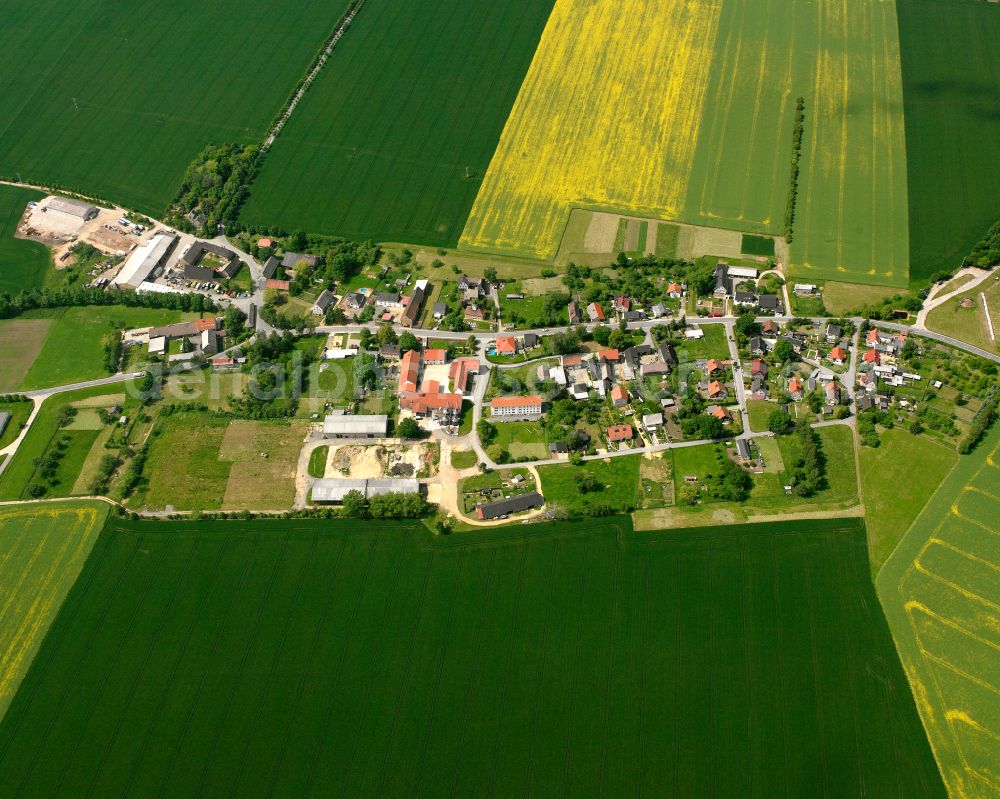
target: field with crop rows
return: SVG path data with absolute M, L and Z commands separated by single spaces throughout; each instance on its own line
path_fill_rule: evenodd
M 100 502 L 42 504 L 0 507 L 0 719 L 4 715 L 70 588 L 74 583 L 104 524 L 108 506 Z
M 936 757 L 951 795 L 963 799 L 989 799 L 1000 794 L 1000 633 L 1000 529 L 996 523 L 1000 509 L 1000 429 L 995 429 L 973 454 L 963 457 L 934 495 L 882 569 L 877 580 L 879 594 Z
M 1000 6 L 975 0 L 897 0 L 904 97 L 909 193 L 909 216 L 912 278 L 919 281 L 937 270 L 954 268 L 1000 215 L 1000 182 L 996 178 L 1000 152 Z
M 167 3 L 144 0 L 113 6 L 98 0 L 41 0 L 33 5 L 5 4 L 2 14 L 5 42 L 0 62 L 0 100 L 5 111 L 0 121 L 0 175 L 93 193 L 159 216 L 178 189 L 185 168 L 207 143 L 259 141 L 343 12 L 347 2 L 264 0 L 252 3 L 230 0 L 208 3 L 186 0 Z
M 30 796 L 363 796 L 736 796 L 796 797 L 863 793 L 869 797 L 942 797 L 940 782 L 867 574 L 864 528 L 854 520 L 632 534 L 628 517 L 439 537 L 400 524 L 293 520 L 254 522 L 110 522 L 0 728 L 0 794 Z
M 244 222 L 375 239 L 438 245 L 456 244 L 548 15 L 553 0 L 444 0 L 430 4 L 417 0 L 368 0 L 268 155 L 243 214 Z
M 632 0 L 622 3 L 558 0 L 462 237 L 462 246 L 551 259 L 571 207 L 591 207 L 757 233 L 782 234 L 789 184 L 795 97 L 806 98 L 806 122 L 792 264 L 798 272 L 815 278 L 851 275 L 856 281 L 905 285 L 907 277 L 906 175 L 894 3 L 837 1 L 812 7 L 781 0 L 730 3 Z
M 38 191 L 0 184 L 0 293 L 16 294 L 21 291 L 41 286 L 52 258 L 46 247 L 38 242 L 14 239 L 18 223 L 28 201 L 41 199 L 44 195 Z

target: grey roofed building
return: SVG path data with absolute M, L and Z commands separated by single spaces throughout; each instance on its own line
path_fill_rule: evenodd
M 563 454 L 568 453 L 569 449 L 565 443 L 551 443 L 549 447 L 550 454 Z M 2 432 L 1 428 L 0 432 Z
M 211 281 L 215 279 L 215 274 L 212 269 L 195 264 L 186 264 L 184 268 L 184 279 L 194 281 Z
M 578 305 L 574 302 L 570 302 L 567 307 L 569 320 L 570 324 L 578 324 L 580 321 L 580 315 Z
M 660 356 L 667 365 L 671 367 L 676 367 L 679 362 L 673 345 L 667 342 L 663 342 L 658 347 L 658 351 Z
M 379 353 L 383 358 L 394 359 L 400 359 L 402 354 L 401 347 L 397 344 L 386 344 L 380 348 Z
M 364 479 L 356 478 L 327 478 L 314 480 L 312 488 L 312 502 L 322 504 L 341 503 L 349 492 L 358 490 L 365 498 L 392 493 L 414 494 L 419 492 L 420 488 L 418 480 L 411 478 Z
M 843 334 L 842 327 L 832 323 L 827 325 L 826 334 L 827 339 L 832 342 L 840 339 Z
M 277 273 L 277 270 L 281 263 L 276 257 L 271 255 L 264 264 L 262 270 L 262 274 L 265 279 L 273 279 Z
M 414 289 L 409 302 L 400 318 L 400 322 L 403 326 L 410 327 L 416 325 L 420 310 L 425 298 L 425 291 L 421 286 Z
M 767 353 L 767 347 L 762 337 L 758 336 L 755 336 L 750 338 L 748 347 L 751 354 L 757 354 L 762 355 Z
M 447 315 L 448 311 L 448 306 L 443 302 L 434 302 L 432 309 L 432 313 L 435 318 L 438 319 L 442 318 Z
M 714 293 L 719 296 L 727 296 L 731 291 L 731 286 L 728 273 L 729 271 L 729 265 L 724 262 L 717 262 L 715 269 L 715 286 Z
M 387 434 L 388 420 L 387 415 L 327 415 L 324 420 L 323 427 L 323 437 L 328 438 L 374 438 L 383 437 Z
M 359 310 L 364 308 L 367 302 L 367 296 L 359 292 L 352 292 L 345 295 L 344 300 L 344 304 L 349 308 L 355 310 Z
M 10 421 L 11 417 L 11 413 L 6 411 L 0 411 L 0 435 L 3 434 Z
M 651 309 L 653 318 L 656 319 L 666 316 L 668 312 L 666 307 L 662 304 L 654 304 Z
M 316 315 L 323 315 L 333 302 L 335 298 L 334 293 L 328 289 L 324 289 L 318 296 L 311 310 L 312 313 Z
M 768 311 L 777 312 L 781 305 L 777 295 L 769 294 L 762 294 L 758 300 L 758 308 L 762 311 Z
M 640 344 L 625 349 L 621 354 L 628 365 L 634 369 L 638 367 L 640 362 L 641 357 L 653 354 L 654 350 L 649 344 Z
M 220 346 L 218 333 L 214 330 L 206 330 L 201 333 L 200 345 L 202 352 L 207 355 L 213 355 L 219 352 Z
M 664 361 L 654 361 L 653 362 L 645 363 L 640 366 L 640 375 L 643 377 L 669 374 L 670 368 Z
M 176 245 L 178 238 L 175 234 L 159 233 L 148 242 L 133 250 L 112 282 L 116 285 L 134 289 L 144 282 L 154 270 L 163 264 Z
M 652 414 L 647 414 L 643 415 L 642 420 L 643 428 L 644 426 L 647 430 L 662 426 L 663 422 L 663 413 L 654 413 Z
M 476 513 L 479 519 L 496 519 L 509 514 L 523 511 L 544 505 L 544 498 L 536 491 L 519 495 L 515 495 L 505 499 L 490 503 L 481 504 L 476 507 Z
M 243 265 L 243 262 L 236 258 L 227 263 L 227 264 L 218 271 L 227 279 L 230 279 L 236 276 L 239 272 Z
M 628 322 L 640 321 L 646 318 L 645 312 L 641 310 L 631 310 L 623 313 L 623 318 Z
M 741 460 L 745 461 L 749 461 L 751 458 L 749 445 L 746 439 L 740 438 L 736 438 L 736 446 L 737 452 Z
M 93 205 L 77 199 L 60 197 L 52 197 L 45 208 L 56 211 L 75 217 L 84 221 L 88 221 L 95 218 L 99 214 L 99 209 Z
M 376 306 L 390 307 L 401 305 L 399 293 L 389 292 L 380 292 L 375 294 L 375 302 Z
M 189 322 L 180 322 L 158 327 L 151 327 L 149 333 L 149 338 L 164 337 L 169 339 L 194 336 L 200 333 L 199 327 L 196 321 Z
M 281 265 L 286 268 L 293 268 L 299 263 L 305 261 L 310 267 L 315 267 L 318 263 L 318 257 L 314 255 L 289 252 L 285 252 L 281 260 Z
M 751 292 L 745 292 L 737 291 L 734 295 L 734 300 L 736 304 L 745 305 L 750 305 L 757 304 L 758 300 L 757 296 Z
M 191 264 L 192 265 L 199 263 L 201 259 L 206 252 L 212 253 L 222 258 L 228 262 L 238 260 L 237 254 L 233 251 L 227 248 L 207 242 L 199 241 L 195 241 L 189 248 L 181 259 L 181 263 L 185 265 Z
M 752 379 L 751 391 L 756 394 L 765 392 L 766 386 L 765 377 L 759 373 L 754 375 Z
M 539 338 L 536 334 L 532 333 L 525 333 L 523 337 L 523 343 L 525 348 L 533 348 L 539 345 Z

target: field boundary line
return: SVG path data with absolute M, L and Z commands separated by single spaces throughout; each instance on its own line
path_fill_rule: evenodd
M 304 95 L 322 69 L 334 49 L 352 22 L 357 13 L 363 6 L 366 0 L 353 0 L 330 37 L 326 40 L 305 74 L 290 96 L 276 119 L 269 128 L 261 147 L 260 155 L 257 160 L 258 165 L 260 160 L 269 149 Z

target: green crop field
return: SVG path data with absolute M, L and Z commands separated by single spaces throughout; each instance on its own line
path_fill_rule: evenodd
M 144 0 L 113 8 L 97 0 L 44 0 L 34 7 L 6 5 L 2 14 L 5 40 L 0 96 L 5 112 L 0 123 L 0 175 L 94 193 L 150 214 L 160 215 L 178 189 L 185 168 L 208 143 L 259 141 L 341 15 L 347 2 L 264 0 L 248 4 L 234 0 L 206 3 L 184 0 L 168 3 Z
M 13 505 L 0 508 L 0 674 L 0 719 L 4 715 L 69 590 L 83 566 L 107 518 L 108 505 L 98 502 L 68 502 L 39 505 Z
M 627 517 L 596 522 L 542 525 L 436 538 L 421 527 L 314 520 L 246 522 L 113 522 L 105 529 L 0 727 L 0 794 L 7 796 L 355 796 L 819 796 L 944 797 L 938 775 L 868 577 L 863 525 L 852 520 L 632 534 Z
M 268 155 L 243 214 L 245 222 L 384 240 L 451 246 L 458 239 L 552 5 L 552 0 L 444 0 L 431 4 L 417 0 L 368 0 Z
M 989 799 L 1000 794 L 1000 640 L 997 609 L 1000 605 L 1000 537 L 997 519 L 1000 509 L 1000 428 L 995 429 L 970 456 L 964 455 L 933 496 L 883 567 L 877 579 L 878 591 L 922 718 L 950 795 L 964 799 Z
M 31 311 L 13 320 L 0 321 L 0 336 L 5 325 L 17 325 L 27 320 L 52 319 L 54 323 L 47 333 L 42 346 L 32 365 L 27 370 L 20 385 L 21 389 L 38 389 L 104 377 L 109 374 L 104 367 L 103 337 L 111 332 L 131 328 L 165 324 L 198 318 L 198 314 L 165 309 L 117 306 L 88 306 Z
M 1000 216 L 1000 181 L 996 180 L 997 165 L 1000 161 L 1000 111 L 1000 6 L 977 0 L 897 0 L 904 98 L 908 177 L 911 278 L 919 281 L 939 269 L 953 269 Z
M 41 199 L 45 195 L 33 190 L 4 185 L 0 185 L 0 293 L 16 294 L 21 291 L 42 286 L 51 259 L 48 249 L 41 243 L 14 238 L 18 223 L 28 201 Z
M 881 445 L 877 448 L 859 447 L 860 470 L 871 561 L 874 570 L 879 570 L 941 482 L 960 458 L 955 450 L 937 443 L 925 437 L 915 436 L 903 429 L 897 427 L 881 433 Z M 914 468 L 914 464 L 920 464 L 920 468 Z

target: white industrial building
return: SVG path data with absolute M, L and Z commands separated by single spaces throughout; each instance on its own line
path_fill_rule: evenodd
M 388 427 L 388 415 L 331 415 L 325 417 L 323 425 L 323 438 L 345 438 L 354 439 L 363 438 L 374 439 L 386 436 Z
M 62 213 L 80 220 L 83 222 L 90 221 L 98 216 L 99 210 L 96 206 L 76 199 L 59 197 L 52 197 L 45 206 L 47 210 Z
M 178 237 L 174 234 L 160 233 L 155 236 L 147 243 L 137 248 L 131 253 L 118 274 L 112 282 L 117 286 L 124 288 L 136 289 L 143 283 L 147 281 L 156 268 L 164 263 L 178 241 Z
M 363 479 L 342 478 L 314 480 L 312 491 L 312 502 L 322 504 L 342 503 L 346 495 L 351 491 L 359 491 L 366 499 L 378 495 L 393 493 L 413 494 L 419 493 L 420 487 L 417 479 L 409 478 Z

